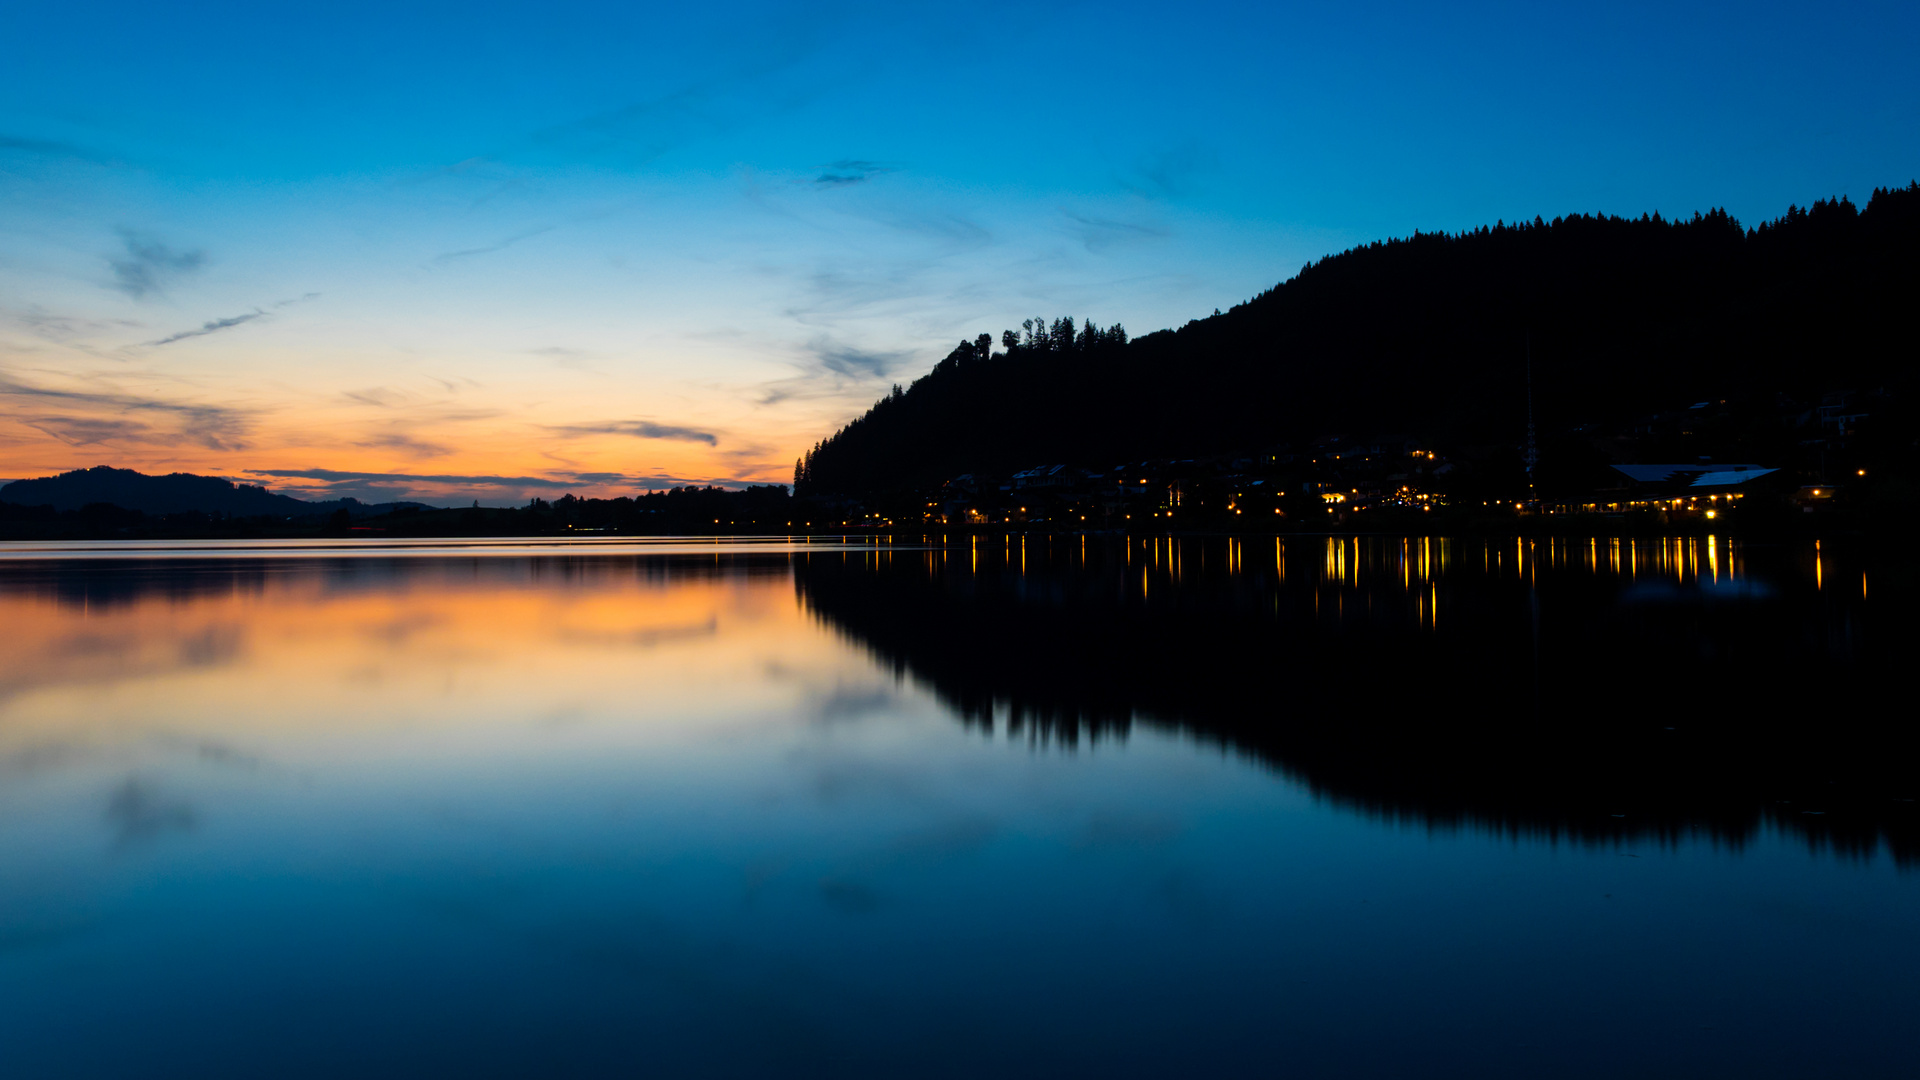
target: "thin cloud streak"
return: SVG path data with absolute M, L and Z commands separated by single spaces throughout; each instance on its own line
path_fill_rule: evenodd
M 161 339 L 147 343 L 151 346 L 163 346 L 186 339 L 205 336 L 238 326 L 267 316 L 266 312 L 257 310 L 237 316 L 214 320 L 204 323 L 200 328 L 178 332 Z
M 111 442 L 145 441 L 152 428 L 136 421 L 61 415 L 21 416 L 19 422 L 42 432 L 70 446 L 100 445 Z
M 813 180 L 814 185 L 829 187 L 844 187 L 868 182 L 877 176 L 898 171 L 896 168 L 873 162 L 861 160 L 841 160 L 829 164 L 824 172 Z
M 299 497 L 325 499 L 348 497 L 377 502 L 401 498 L 460 500 L 478 497 L 496 501 L 504 498 L 521 499 L 533 494 L 565 493 L 585 489 L 615 487 L 643 492 L 712 482 L 666 474 L 636 474 L 596 471 L 581 471 L 545 476 L 515 476 L 491 474 L 422 474 L 309 468 L 305 469 L 246 469 L 250 475 L 282 481 L 281 489 L 299 492 Z M 423 490 L 432 488 L 454 488 L 454 492 Z
M 553 231 L 557 227 L 549 225 L 539 227 L 513 235 L 494 244 L 487 246 L 442 253 L 433 257 L 432 262 L 438 264 L 475 256 L 497 252 L 531 238 Z
M 1064 209 L 1060 212 L 1072 223 L 1068 228 L 1081 242 L 1088 252 L 1098 252 L 1120 243 L 1163 239 L 1170 235 L 1167 230 L 1153 226 L 1111 219 L 1087 217 Z
M 454 452 L 453 448 L 445 445 L 429 442 L 401 432 L 392 432 L 357 441 L 353 444 L 360 448 L 390 450 L 409 457 L 424 458 L 445 456 Z
M 252 411 L 223 406 L 191 404 L 129 394 L 63 390 L 24 383 L 0 374 L 0 396 L 61 403 L 103 411 L 159 414 L 176 418 L 183 424 L 179 432 L 164 432 L 132 421 L 118 429 L 118 434 L 106 437 L 133 438 L 167 445 L 188 441 L 216 450 L 244 449 L 253 417 Z M 61 416 L 38 416 L 39 423 L 51 426 L 66 424 L 69 432 L 102 434 L 109 431 L 108 422 L 89 417 Z
M 151 347 L 164 346 L 181 340 L 204 336 L 235 327 L 263 318 L 273 318 L 272 312 L 256 307 L 253 311 L 236 316 L 208 321 L 198 328 L 179 332 L 146 344 Z M 268 306 L 276 310 L 313 300 L 322 295 L 317 292 L 309 292 L 301 296 L 275 302 Z
M 714 433 L 686 427 L 642 421 L 615 421 L 602 423 L 549 426 L 544 430 L 567 436 L 583 436 L 603 434 L 629 435 L 634 438 L 699 442 L 712 446 L 718 446 L 718 436 Z
M 258 469 L 249 471 L 258 475 L 319 480 L 330 482 L 359 482 L 380 481 L 462 485 L 466 486 L 562 489 L 582 485 L 578 478 L 558 479 L 543 477 L 488 475 L 484 474 L 413 474 L 378 472 L 364 472 L 311 468 L 307 469 Z

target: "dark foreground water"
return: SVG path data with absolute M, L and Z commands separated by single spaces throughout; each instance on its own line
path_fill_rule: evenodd
M 1913 572 L 1863 551 L 1674 541 L 986 540 L 927 549 L 898 537 L 891 546 L 470 544 L 465 546 L 0 552 L 0 1074 L 9 1077 L 733 1076 L 1902 1077 L 1920 1073 L 1920 833 L 1915 821 Z

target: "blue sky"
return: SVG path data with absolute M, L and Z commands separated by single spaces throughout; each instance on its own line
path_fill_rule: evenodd
M 15 5 L 0 16 L 10 75 L 0 83 L 0 476 L 24 476 L 101 463 L 246 476 L 294 493 L 511 501 L 564 488 L 606 494 L 675 482 L 784 480 L 796 455 L 885 390 L 926 370 L 958 340 L 1045 314 L 1121 322 L 1137 334 L 1225 308 L 1290 276 L 1305 261 L 1374 238 L 1575 211 L 1682 214 L 1722 205 L 1748 224 L 1802 202 L 1920 178 L 1920 8 L 1909 6 L 1350 5 L 890 6 L 340 5 Z

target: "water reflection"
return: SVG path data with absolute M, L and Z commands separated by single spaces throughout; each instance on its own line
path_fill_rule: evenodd
M 1920 880 L 1878 853 L 1913 857 L 1906 716 L 1874 711 L 1908 656 L 1901 575 L 1849 548 L 1750 548 L 1724 540 L 1516 541 L 1327 537 L 1275 540 L 986 537 L 944 544 L 906 536 L 846 547 L 451 554 L 0 559 L 0 1062 L 8 1075 L 1131 1075 L 1550 1075 L 1899 1073 L 1920 943 L 1911 916 Z
M 304 704 L 380 686 L 390 708 L 401 688 L 469 678 L 490 665 L 571 667 L 596 650 L 643 650 L 719 635 L 726 605 L 750 605 L 766 636 L 793 633 L 765 585 L 792 580 L 802 606 L 863 645 L 888 668 L 924 682 L 969 726 L 1052 745 L 1123 736 L 1136 721 L 1194 733 L 1278 767 L 1338 804 L 1381 816 L 1553 837 L 1679 836 L 1698 830 L 1737 846 L 1768 822 L 1821 846 L 1866 855 L 1885 845 L 1904 861 L 1917 853 L 1908 717 L 1881 707 L 1896 699 L 1914 635 L 1893 596 L 1868 604 L 1862 555 L 1820 547 L 1754 547 L 1718 537 L 1455 540 L 1439 538 L 1128 539 L 1006 536 L 949 543 L 914 536 L 818 553 L 707 549 L 698 554 L 435 558 L 16 561 L 0 563 L 0 617 L 14 632 L 0 663 L 0 701 L 62 685 L 96 694 L 135 683 L 151 709 L 190 672 L 234 668 L 250 680 L 303 686 Z M 42 722 L 12 717 L 0 746 L 34 753 Z M 698 695 L 663 678 L 649 693 Z M 733 657 L 752 634 L 716 651 Z
M 1821 847 L 1865 856 L 1884 845 L 1904 862 L 1919 854 L 1909 716 L 1882 707 L 1899 699 L 1914 636 L 1906 619 L 1883 617 L 1860 591 L 1831 589 L 1833 553 L 1817 547 L 1756 547 L 1714 537 L 1458 540 L 1439 538 L 1144 539 L 1090 547 L 1077 538 L 1029 542 L 1014 556 L 993 543 L 888 558 L 800 557 L 795 578 L 807 604 L 890 664 L 924 679 L 970 724 L 1048 744 L 1121 736 L 1137 721 L 1198 732 L 1299 776 L 1336 803 L 1377 815 L 1551 837 L 1681 836 L 1696 830 L 1738 847 L 1769 822 Z M 1851 558 L 1840 573 L 1864 583 L 1867 569 Z

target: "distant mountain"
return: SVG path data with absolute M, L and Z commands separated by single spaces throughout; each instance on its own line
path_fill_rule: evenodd
M 1642 417 L 1711 400 L 1770 424 L 1762 414 L 1849 390 L 1895 403 L 1914 402 L 1920 362 L 1920 184 L 1875 192 L 1863 211 L 1844 198 L 1821 201 L 1749 230 L 1721 210 L 1684 219 L 1577 215 L 1372 243 L 1324 259 L 1232 310 L 1129 341 L 1124 331 L 1058 319 L 964 342 L 921 379 L 894 391 L 811 451 L 796 469 L 796 494 L 857 497 L 927 488 L 964 473 L 999 474 L 1056 461 L 1099 465 L 1310 447 L 1319 439 L 1398 436 L 1475 460 L 1504 461 L 1516 476 L 1531 414 L 1542 438 L 1646 423 Z
M 0 487 L 0 501 L 23 506 L 53 506 L 56 511 L 69 511 L 100 502 L 153 515 L 195 512 L 224 514 L 235 517 L 305 517 L 348 509 L 354 516 L 383 512 L 401 506 L 425 506 L 419 503 L 365 504 L 353 499 L 312 502 L 270 492 L 261 486 L 238 484 L 222 478 L 179 473 L 153 477 L 133 470 L 99 466 L 49 477 L 18 480 Z

